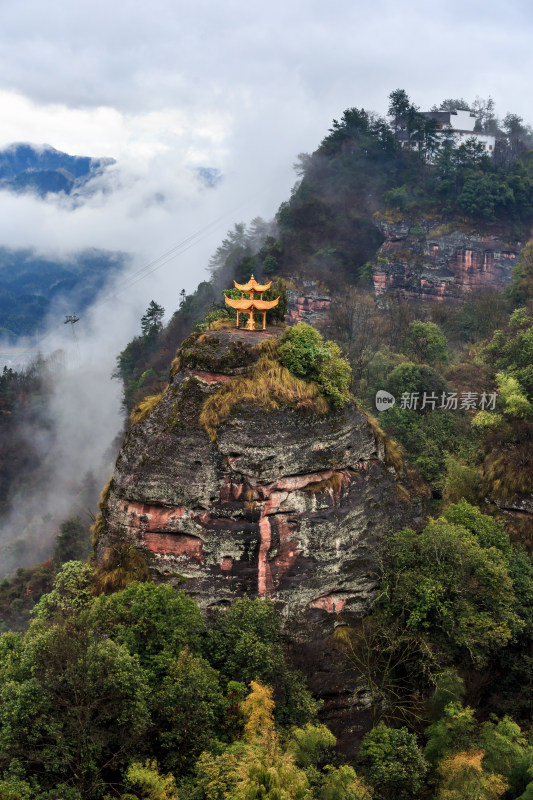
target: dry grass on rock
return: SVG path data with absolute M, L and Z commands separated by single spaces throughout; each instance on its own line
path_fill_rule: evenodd
M 207 330 L 211 331 L 224 330 L 230 330 L 235 329 L 235 319 L 231 317 L 223 317 L 210 323 Z
M 131 424 L 135 424 L 146 418 L 159 402 L 163 396 L 164 392 L 158 394 L 145 397 L 132 411 L 130 415 L 130 420 Z
M 268 339 L 257 345 L 263 355 L 246 375 L 238 377 L 221 387 L 204 402 L 200 417 L 200 421 L 212 441 L 216 440 L 218 427 L 228 418 L 235 407 L 245 404 L 255 405 L 266 411 L 275 411 L 284 406 L 319 414 L 325 414 L 329 409 L 329 403 L 321 394 L 318 385 L 293 376 L 276 358 L 278 343 L 276 339 Z
M 403 452 L 399 444 L 389 437 L 380 426 L 376 418 L 367 412 L 363 412 L 365 415 L 373 431 L 376 441 L 384 446 L 385 461 L 386 465 L 393 468 L 398 476 L 403 472 L 404 468 Z
M 124 542 L 114 546 L 107 547 L 101 562 L 94 570 L 93 579 L 93 593 L 97 595 L 114 593 L 123 589 L 133 581 L 147 581 L 149 577 L 149 572 L 146 560 L 142 553 L 129 543 Z
M 329 478 L 319 481 L 311 483 L 304 487 L 302 491 L 314 494 L 332 491 L 335 495 L 339 495 L 342 489 L 343 477 L 339 472 L 335 472 Z

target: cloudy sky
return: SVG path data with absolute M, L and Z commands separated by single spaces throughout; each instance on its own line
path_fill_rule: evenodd
M 533 122 L 530 97 L 533 13 L 527 0 L 498 1 L 412 0 L 408 4 L 383 0 L 365 3 L 352 0 L 272 0 L 268 4 L 254 0 L 166 0 L 109 2 L 102 0 L 7 0 L 2 4 L 0 32 L 0 99 L 2 110 L 0 146 L 16 141 L 45 142 L 73 154 L 116 157 L 118 163 L 111 176 L 116 190 L 110 195 L 96 194 L 90 203 L 74 211 L 55 202 L 43 203 L 0 194 L 0 243 L 14 246 L 28 244 L 63 252 L 89 245 L 130 250 L 137 266 L 150 261 L 207 224 L 218 221 L 198 245 L 150 278 L 150 292 L 161 300 L 185 285 L 189 291 L 203 278 L 206 260 L 233 222 L 272 216 L 295 180 L 292 165 L 298 153 L 312 151 L 344 108 L 357 106 L 385 113 L 389 91 L 401 86 L 422 110 L 448 96 L 494 97 L 500 116 L 510 110 Z M 197 165 L 219 168 L 225 177 L 217 190 L 205 190 L 194 176 Z

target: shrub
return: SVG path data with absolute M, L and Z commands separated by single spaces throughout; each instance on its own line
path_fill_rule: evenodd
M 212 311 L 207 314 L 202 321 L 196 324 L 196 329 L 202 332 L 208 329 L 211 329 L 211 325 L 219 320 L 228 321 L 236 318 L 236 313 L 232 310 L 224 308 L 220 308 Z
M 325 341 L 319 332 L 305 323 L 301 322 L 295 326 L 286 330 L 280 340 L 279 357 L 282 364 L 295 376 L 316 382 L 335 408 L 340 408 L 348 402 L 350 398 L 349 389 L 351 377 L 351 369 L 348 363 L 342 356 L 339 346 L 331 341 Z
M 448 359 L 447 345 L 446 338 L 438 326 L 432 322 L 425 322 L 418 320 L 414 320 L 409 326 L 404 342 L 405 352 L 421 361 L 430 364 L 439 363 L 447 363 Z

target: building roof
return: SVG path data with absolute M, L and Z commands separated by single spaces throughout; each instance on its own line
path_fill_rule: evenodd
M 456 130 L 473 131 L 476 119 L 475 114 L 467 109 L 457 109 L 454 111 L 435 111 L 421 112 L 423 116 L 434 120 L 443 125 L 448 125 Z M 468 125 L 468 128 L 456 123 L 460 120 Z
M 249 311 L 254 310 L 263 311 L 268 310 L 276 306 L 279 301 L 279 297 L 274 300 L 268 301 L 265 300 L 244 298 L 242 299 L 234 299 L 226 296 L 225 299 L 226 304 L 235 309 L 241 311 Z
M 235 280 L 234 282 L 235 288 L 242 292 L 264 292 L 268 290 L 271 286 L 271 282 L 263 285 L 256 282 L 256 281 L 252 273 L 250 280 L 245 284 L 238 284 Z

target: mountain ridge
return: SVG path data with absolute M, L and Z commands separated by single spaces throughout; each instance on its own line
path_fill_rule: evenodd
M 108 157 L 97 158 L 86 156 L 70 155 L 47 144 L 38 145 L 26 142 L 15 142 L 0 151 L 0 188 L 19 193 L 32 191 L 42 197 L 49 193 L 64 192 L 68 194 L 83 187 L 87 182 L 104 171 L 108 167 L 116 163 L 115 159 Z

